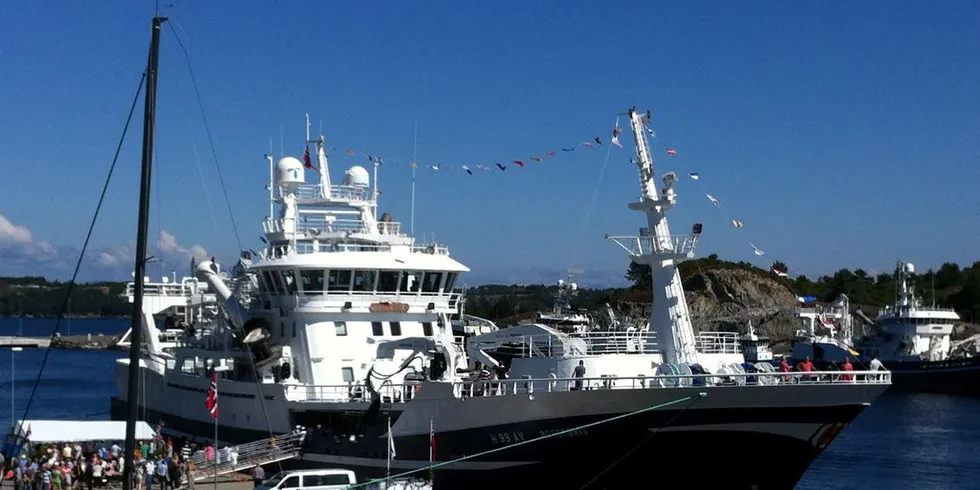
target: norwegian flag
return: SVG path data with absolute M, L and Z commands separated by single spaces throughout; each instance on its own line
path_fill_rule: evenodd
M 213 372 L 210 386 L 207 393 L 205 406 L 209 411 L 212 418 L 217 419 L 218 417 L 218 401 L 217 378 L 217 373 Z
M 303 157 L 304 167 L 308 169 L 313 169 L 314 167 L 311 160 L 311 156 L 308 145 L 305 148 Z

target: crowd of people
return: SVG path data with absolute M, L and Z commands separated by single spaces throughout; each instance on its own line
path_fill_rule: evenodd
M 13 483 L 14 490 L 89 490 L 121 486 L 124 462 L 123 451 L 119 444 L 110 442 L 100 444 L 69 442 L 57 444 L 25 444 L 19 454 L 10 458 L 0 457 L 6 480 Z M 154 440 L 140 441 L 135 451 L 134 488 L 150 490 L 173 490 L 185 486 L 193 490 L 197 465 L 204 461 L 214 461 L 216 452 L 213 446 L 198 447 L 192 443 L 176 449 L 171 440 L 158 439 Z M 230 460 L 236 456 L 228 454 Z

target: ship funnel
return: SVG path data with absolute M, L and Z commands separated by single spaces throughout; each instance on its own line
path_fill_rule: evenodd
M 245 312 L 240 303 L 218 274 L 217 264 L 211 261 L 205 261 L 198 265 L 195 272 L 196 276 L 201 280 L 206 282 L 211 290 L 220 298 L 220 305 L 236 327 L 242 327 L 246 316 Z
M 272 345 L 269 341 L 271 337 L 270 330 L 271 326 L 265 318 L 258 317 L 254 317 L 245 322 L 243 329 L 247 333 L 242 342 L 249 347 L 252 353 L 255 365 L 255 370 L 258 371 L 281 358 L 282 354 L 282 347 L 278 345 Z

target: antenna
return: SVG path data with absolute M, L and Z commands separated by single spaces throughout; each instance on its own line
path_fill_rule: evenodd
M 285 154 L 284 153 L 283 147 L 284 131 L 284 125 L 281 121 L 280 126 L 280 157 Z
M 410 230 L 411 235 L 414 237 L 415 204 L 416 171 L 417 169 L 417 147 L 418 123 L 416 119 L 414 127 L 413 150 L 412 163 L 412 174 L 411 197 L 411 207 Z
M 308 112 L 307 114 L 306 112 L 305 117 L 306 138 L 305 142 L 309 143 L 310 139 L 310 129 L 311 125 Z

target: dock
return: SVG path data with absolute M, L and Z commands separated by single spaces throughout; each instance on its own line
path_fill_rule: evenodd
M 88 334 L 83 335 L 47 337 L 15 336 L 0 336 L 0 349 L 20 348 L 27 349 L 45 349 L 49 348 L 68 349 L 81 349 L 102 350 L 112 348 L 119 339 L 119 335 Z
M 50 337 L 32 337 L 10 336 L 0 336 L 0 348 L 11 348 L 15 347 L 26 348 L 46 348 L 50 347 L 51 340 Z

